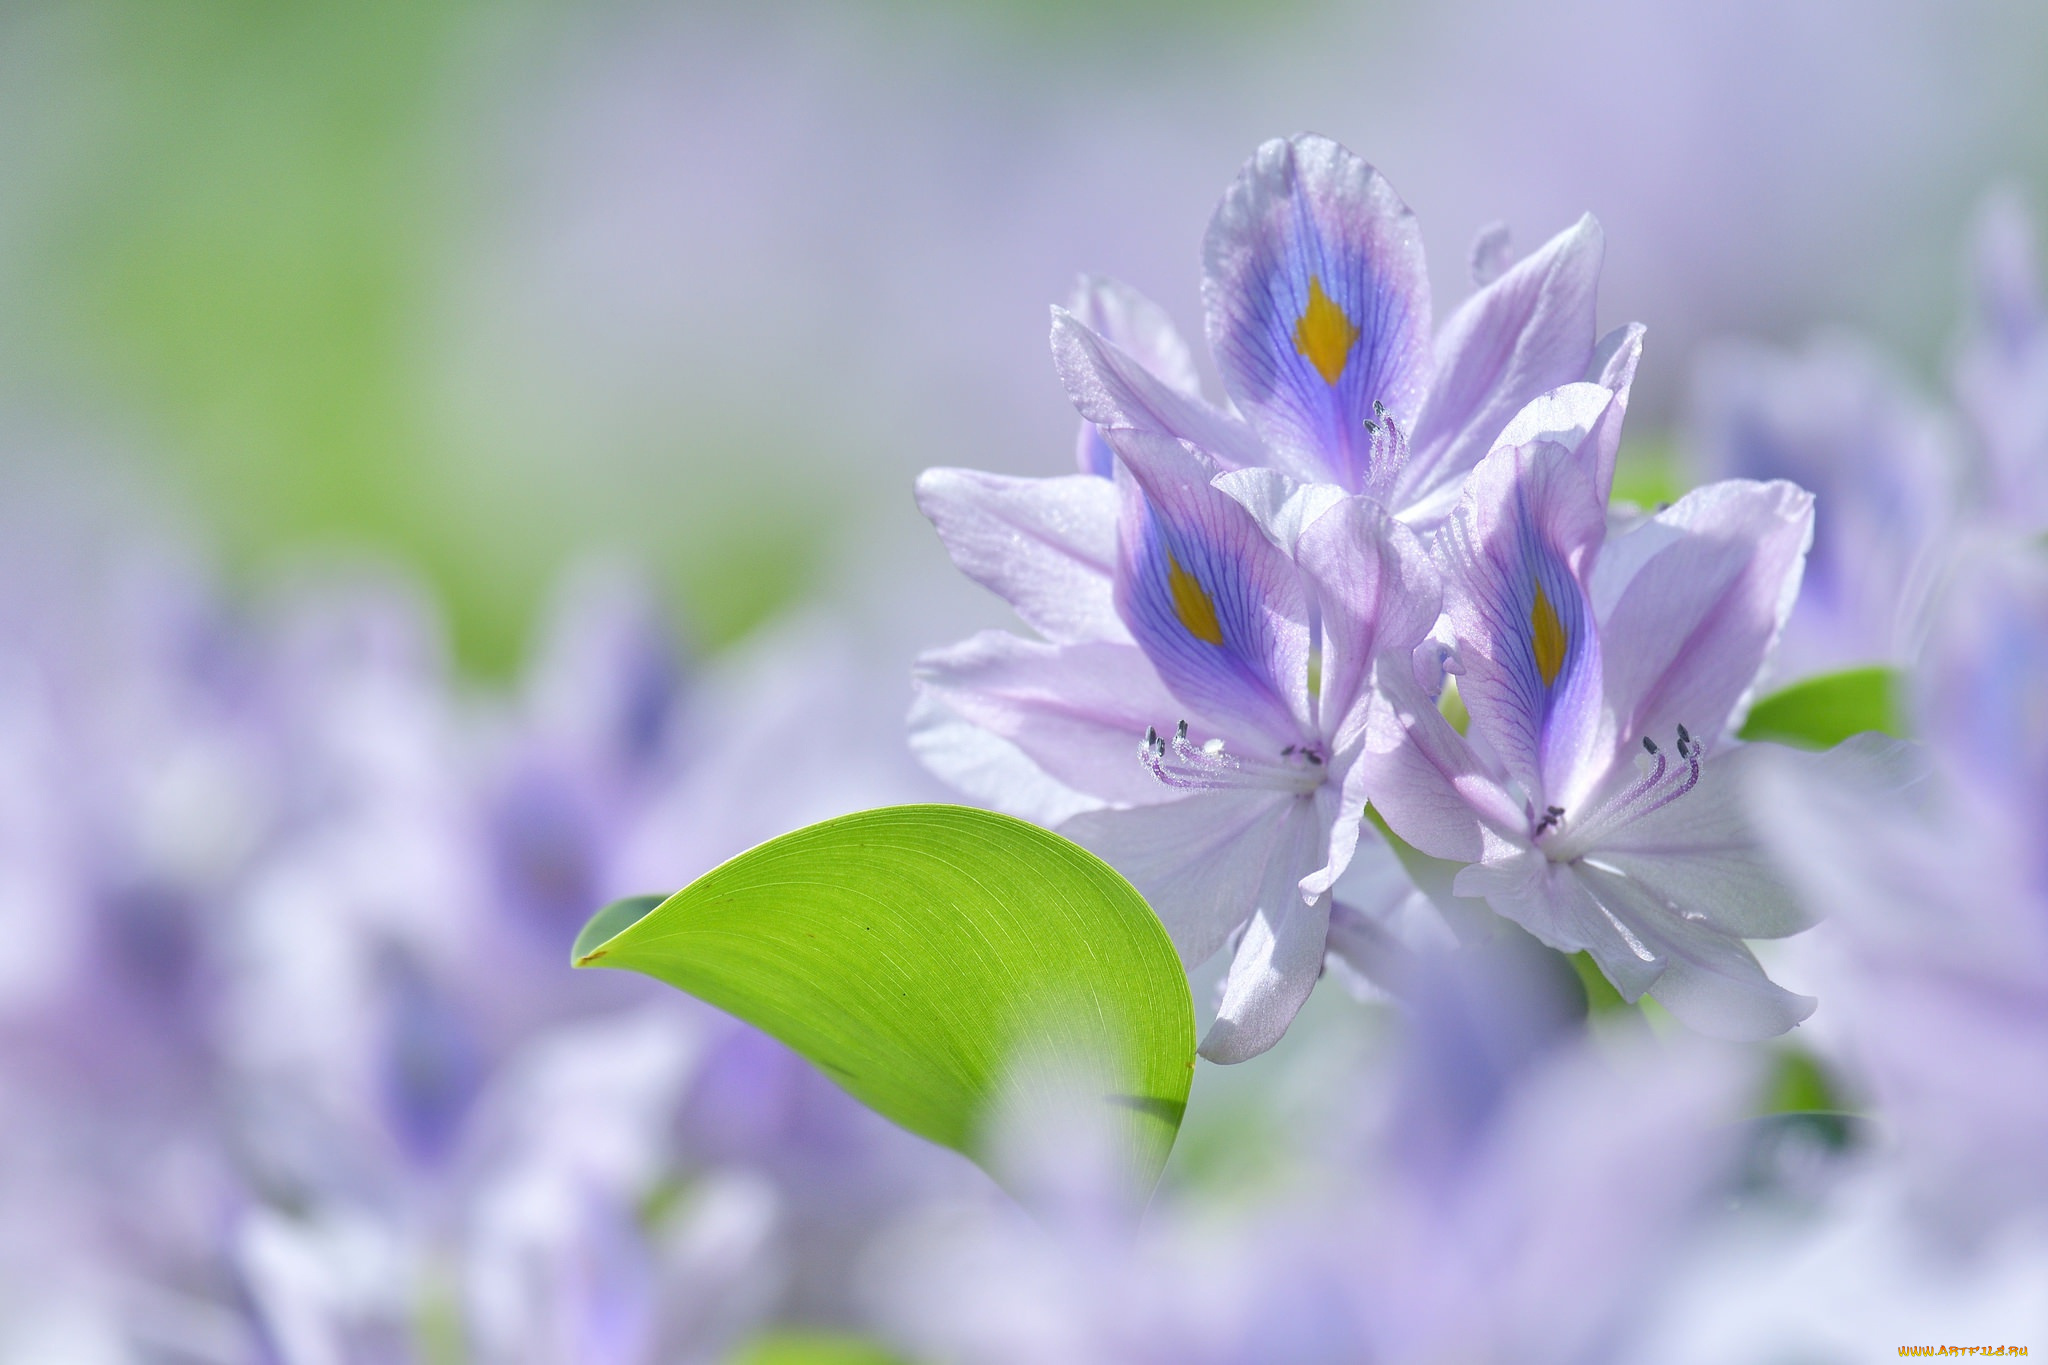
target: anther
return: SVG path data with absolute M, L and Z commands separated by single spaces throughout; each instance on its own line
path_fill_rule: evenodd
M 1189 731 L 1189 724 L 1186 719 L 1182 719 L 1178 724 L 1176 731 L 1176 739 L 1183 741 L 1187 739 Z
M 1642 742 L 1644 747 L 1648 753 L 1654 756 L 1658 753 L 1658 747 L 1649 735 L 1643 735 Z

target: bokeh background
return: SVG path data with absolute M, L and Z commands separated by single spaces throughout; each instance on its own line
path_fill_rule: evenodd
M 461 664 L 484 677 L 507 674 L 560 567 L 594 549 L 648 565 L 688 638 L 714 650 L 807 596 L 874 611 L 892 648 L 942 641 L 999 612 L 954 577 L 907 496 L 913 472 L 934 462 L 1052 473 L 1066 464 L 1073 420 L 1045 356 L 1045 310 L 1084 268 L 1125 277 L 1197 330 L 1199 236 L 1217 194 L 1258 140 L 1303 128 L 1329 132 L 1380 166 L 1422 217 L 1441 309 L 1460 298 L 1473 234 L 1501 219 L 1525 250 L 1590 208 L 1609 233 L 1602 320 L 1650 324 L 1632 439 L 1653 442 L 1680 417 L 1695 348 L 1721 332 L 1791 340 L 1822 319 L 1866 328 L 1936 382 L 1960 314 L 1960 254 L 1972 205 L 1993 184 L 2048 188 L 2048 10 L 2024 0 L 1727 0 L 1709 5 L 1471 0 L 1171 4 L 1161 0 L 683 4 L 372 0 L 292 5 L 13 0 L 0 13 L 0 452 L 14 478 L 73 479 L 183 521 L 245 588 L 308 556 L 371 553 L 424 577 L 447 610 Z
M 1898 357 L 1901 390 L 1939 394 L 1967 311 L 1963 263 L 1977 206 L 1996 189 L 2048 206 L 2048 7 L 2031 0 L 1558 1 L 758 0 L 751 4 L 441 0 L 0 0 L 0 934 L 35 951 L 0 954 L 0 1362 L 718 1362 L 785 1327 L 881 1331 L 866 1257 L 947 1200 L 1010 1216 L 968 1163 L 885 1126 L 776 1044 L 649 982 L 562 966 L 575 927 L 612 895 L 676 887 L 749 844 L 845 809 L 946 795 L 903 744 L 914 654 L 1010 616 L 952 567 L 909 495 L 916 471 L 938 463 L 1048 475 L 1071 469 L 1076 421 L 1049 364 L 1046 313 L 1086 270 L 1128 280 L 1198 334 L 1200 237 L 1217 197 L 1260 140 L 1312 128 L 1376 162 L 1420 216 L 1441 317 L 1464 295 L 1474 236 L 1501 221 L 1527 251 L 1590 209 L 1607 232 L 1601 325 L 1648 324 L 1623 458 L 1667 483 L 1685 477 L 1686 432 L 1713 425 L 1696 367 L 1722 336 L 1784 342 L 1847 325 Z M 1705 1243 L 1644 1359 L 1865 1359 L 1939 1321 L 1991 1332 L 2048 1321 L 2048 1246 L 1933 1277 L 1889 1215 L 1785 1180 L 1812 1207 Z M 1387 1017 L 1326 988 L 1267 1059 L 1202 1070 L 1166 1189 L 1254 1214 L 1303 1145 L 1387 1115 L 1458 1103 L 1488 1035 L 1446 1010 L 1453 1059 L 1383 1047 Z M 1564 1123 L 1499 1139 L 1570 1174 L 1487 1203 L 1507 1229 L 1565 1227 L 1613 1257 L 1614 1275 L 1527 1253 L 1523 1292 L 1456 1291 L 1449 1313 L 1369 1275 L 1401 1321 L 1555 1335 L 1545 1314 L 1630 1309 L 1636 1219 L 1635 1176 L 1687 1151 L 1602 1116 L 1671 1107 L 1573 1092 Z M 1045 1313 L 975 1297 L 1032 1279 L 898 1273 L 975 1332 Z M 1387 1265 L 1430 1273 L 1464 1253 L 1426 1217 Z M 1790 1074 L 1833 1106 L 1826 1014 Z M 1081 1267 L 1078 1282 L 1116 1328 L 1134 1285 Z M 1216 1265 L 1293 1266 L 1222 1223 Z M 1238 1307 L 1290 1323 L 1293 1299 L 1246 1283 Z

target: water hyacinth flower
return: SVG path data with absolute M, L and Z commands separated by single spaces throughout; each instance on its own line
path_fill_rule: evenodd
M 1889 752 L 1885 782 L 1855 782 L 1781 761 L 1762 767 L 1751 785 L 1771 846 L 1806 898 L 1832 920 L 1812 953 L 1833 1011 L 1840 1011 L 1842 1061 L 1877 1102 L 1915 1192 L 1951 1234 L 1972 1235 L 2011 1218 L 2048 1216 L 2048 1176 L 2039 1157 L 2048 1136 L 2048 1100 L 2033 1079 L 2048 1073 L 2048 861 L 2041 833 L 2048 818 L 2048 566 L 2039 547 L 1979 543 L 1967 554 L 1944 593 L 1924 658 L 1912 677 L 1913 719 L 1925 753 Z
M 927 471 L 918 496 L 961 569 L 1008 600 L 1047 644 L 992 633 L 922 660 L 915 746 L 930 766 L 992 803 L 1052 823 L 1109 859 L 1153 901 L 1191 969 L 1241 932 L 1217 1023 L 1202 1046 L 1211 1060 L 1241 1060 L 1272 1046 L 1321 972 L 1332 913 L 1365 923 L 1329 895 L 1358 846 L 1360 801 L 1342 800 L 1379 655 L 1405 655 L 1426 633 L 1438 607 L 1427 559 L 1403 520 L 1438 516 L 1461 475 L 1528 402 L 1556 389 L 1548 409 L 1609 469 L 1641 336 L 1633 327 L 1596 343 L 1593 311 L 1602 240 L 1590 217 L 1515 266 L 1488 250 L 1483 288 L 1451 318 L 1432 351 L 1428 284 L 1414 218 L 1376 171 L 1328 139 L 1306 136 L 1264 145 L 1226 196 L 1209 230 L 1205 290 L 1211 343 L 1240 416 L 1202 401 L 1188 349 L 1156 306 L 1112 281 L 1084 281 L 1075 312 L 1054 310 L 1055 361 L 1083 418 L 1076 476 L 1030 481 L 956 470 Z
M 1605 495 L 1580 451 L 1540 440 L 1500 446 L 1475 469 L 1434 547 L 1444 578 L 1448 661 L 1470 719 L 1470 737 L 1455 732 L 1417 677 L 1386 676 L 1387 703 L 1361 765 L 1374 805 L 1397 833 L 1428 854 L 1465 864 L 1452 885 L 1563 952 L 1587 951 L 1628 1000 L 1650 993 L 1686 1023 L 1712 1035 L 1759 1039 L 1789 1030 L 1815 1005 L 1772 984 L 1742 940 L 1795 933 L 1811 919 L 1769 866 L 1742 798 L 1742 777 L 1755 751 L 1728 740 L 1795 596 L 1812 525 L 1812 497 L 1789 483 L 1730 481 L 1700 488 L 1609 543 Z
M 1185 440 L 1228 469 L 1270 469 L 1292 481 L 1369 494 L 1408 520 L 1430 523 L 1448 510 L 1460 477 L 1484 455 L 1513 416 L 1541 394 L 1582 381 L 1598 381 L 1605 438 L 1616 436 L 1640 349 L 1642 328 L 1632 324 L 1596 339 L 1596 286 L 1605 243 L 1590 214 L 1521 261 L 1509 265 L 1503 233 L 1489 233 L 1474 256 L 1475 292 L 1432 338 L 1430 292 L 1419 229 L 1410 210 L 1374 168 L 1326 137 L 1300 135 L 1263 144 L 1227 192 L 1207 230 L 1203 289 L 1208 339 L 1233 408 L 1212 408 L 1196 391 L 1185 348 L 1157 308 L 1125 288 L 1097 282 L 1084 285 L 1079 311 L 1054 310 L 1053 346 L 1058 370 L 1083 418 L 1099 429 L 1130 428 Z M 1083 468 L 1101 472 L 1100 452 L 1083 429 Z M 1613 439 L 1601 440 L 1602 458 L 1611 471 Z
M 1276 1042 L 1321 972 L 1330 913 L 1329 889 L 1357 845 L 1359 813 L 1342 814 L 1343 783 L 1362 738 L 1369 679 L 1379 653 L 1412 651 L 1438 615 L 1432 576 L 1418 538 L 1366 499 L 1346 500 L 1309 527 L 1293 559 L 1274 546 L 1244 507 L 1211 485 L 1215 465 L 1170 438 L 1112 428 L 1120 469 L 1113 485 L 1084 475 L 1057 482 L 1095 484 L 1121 501 L 1112 563 L 1089 604 L 1100 616 L 1077 627 L 1030 610 L 1043 597 L 1026 556 L 1002 569 L 1011 600 L 1046 624 L 1050 644 L 992 631 L 921 660 L 920 686 L 955 713 L 1001 736 L 1055 780 L 1116 806 L 1072 816 L 1060 828 L 1131 875 L 1161 914 L 1187 966 L 1199 965 L 1243 927 L 1218 1019 L 1202 1046 L 1213 1060 L 1242 1060 Z M 973 476 L 941 471 L 921 483 L 924 493 L 974 487 Z M 1310 593 L 1321 608 L 1322 646 L 1318 656 L 1310 615 Z

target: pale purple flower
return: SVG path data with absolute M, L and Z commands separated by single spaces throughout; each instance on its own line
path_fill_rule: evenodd
M 954 470 L 927 471 L 918 496 L 962 570 L 1006 598 L 1047 643 L 991 633 L 923 660 L 914 745 L 929 765 L 984 800 L 1048 822 L 1101 853 L 1148 895 L 1190 969 L 1238 938 L 1205 1057 L 1241 1061 L 1276 1042 L 1322 970 L 1333 914 L 1369 937 L 1371 919 L 1330 899 L 1358 844 L 1361 801 L 1344 797 L 1379 656 L 1405 659 L 1438 613 L 1433 576 L 1406 519 L 1439 517 L 1462 475 L 1519 411 L 1546 393 L 1537 427 L 1564 426 L 1608 475 L 1641 334 L 1629 327 L 1596 344 L 1593 307 L 1602 241 L 1588 218 L 1518 265 L 1483 252 L 1485 286 L 1450 319 L 1432 349 L 1428 287 L 1413 217 L 1373 169 L 1325 138 L 1266 143 L 1227 193 L 1209 230 L 1205 289 L 1210 338 L 1235 409 L 1204 402 L 1188 351 L 1158 308 L 1113 281 L 1084 280 L 1075 312 L 1054 311 L 1054 356 L 1082 418 L 1078 476 L 1032 481 Z
M 1268 468 L 1301 482 L 1369 493 L 1408 520 L 1434 521 L 1448 508 L 1460 479 L 1493 445 L 1510 419 L 1541 393 L 1597 379 L 1605 418 L 1598 447 L 1603 476 L 1609 475 L 1643 330 L 1632 324 L 1596 340 L 1595 297 L 1604 241 L 1590 215 L 1511 266 L 1502 236 L 1490 232 L 1473 260 L 1480 287 L 1432 337 L 1430 292 L 1419 231 L 1412 214 L 1377 171 L 1328 138 L 1301 135 L 1263 144 L 1224 197 L 1206 235 L 1204 288 L 1207 334 L 1233 408 L 1210 407 L 1195 388 L 1185 349 L 1156 308 L 1123 287 L 1088 281 L 1078 313 L 1054 310 L 1053 345 L 1060 373 L 1084 419 L 1102 429 L 1127 427 L 1188 441 L 1226 469 Z M 1084 429 L 1084 468 L 1102 469 Z
M 1729 740 L 1796 593 L 1813 514 L 1810 496 L 1790 484 L 1731 481 L 1699 489 L 1609 543 L 1605 499 L 1583 454 L 1547 440 L 1499 447 L 1474 472 L 1434 547 L 1445 578 L 1447 662 L 1472 721 L 1469 739 L 1453 730 L 1420 680 L 1387 673 L 1362 784 L 1392 828 L 1425 853 L 1466 865 L 1451 884 L 1563 952 L 1588 952 L 1628 1000 L 1649 992 L 1687 1024 L 1719 1036 L 1761 1039 L 1790 1029 L 1814 1004 L 1772 985 L 1742 940 L 1795 933 L 1811 920 L 1766 861 L 1739 781 L 1755 751 Z
M 1043 644 L 992 631 L 921 661 L 920 688 L 954 713 L 1006 741 L 1055 781 L 1112 808 L 1072 815 L 1060 828 L 1100 852 L 1145 890 L 1191 968 L 1245 929 L 1204 1054 L 1228 1062 L 1260 1053 L 1279 1037 L 1320 974 L 1328 932 L 1331 882 L 1345 869 L 1358 838 L 1358 813 L 1341 814 L 1342 786 L 1363 734 L 1364 703 L 1378 654 L 1412 649 L 1438 614 L 1434 585 L 1418 540 L 1368 499 L 1343 500 L 1306 531 L 1293 559 L 1273 544 L 1249 511 L 1211 485 L 1216 466 L 1173 439 L 1119 427 L 1108 432 L 1121 460 L 1115 484 L 1082 474 L 1025 486 L 952 470 L 927 473 L 919 492 L 966 568 L 998 586 L 1050 639 Z M 1021 506 L 1043 525 L 1056 525 L 1059 508 L 1091 505 L 1106 495 L 1119 501 L 1119 519 L 1105 574 L 1058 550 L 1051 530 L 1027 553 L 1005 555 L 980 528 Z M 1064 577 L 1079 590 L 1051 590 Z
M 2048 1102 L 2037 1079 L 2048 1072 L 2048 679 L 2048 570 L 2038 546 L 1976 545 L 1946 588 L 1925 658 L 1913 677 L 1915 730 L 1927 744 L 1924 768 L 1896 749 L 1886 755 L 1890 780 L 1849 782 L 1782 763 L 1763 768 L 1751 788 L 1772 847 L 1812 906 L 1833 919 L 1812 954 L 1826 987 L 1844 1062 L 1876 1101 L 1875 1109 L 1928 1210 L 1952 1232 L 1976 1232 L 2005 1218 L 2048 1215 L 2048 1176 L 2039 1157 L 2048 1138 Z

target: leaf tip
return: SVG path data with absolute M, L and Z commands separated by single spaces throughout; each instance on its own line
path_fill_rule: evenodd
M 590 966 L 608 954 L 610 941 L 638 922 L 668 898 L 660 895 L 640 895 L 613 901 L 597 911 L 578 934 L 571 948 L 571 966 L 577 968 Z

